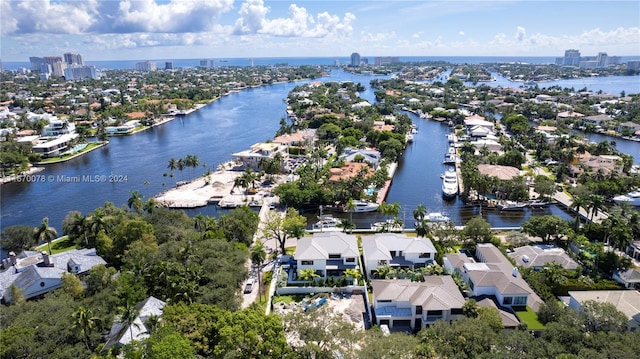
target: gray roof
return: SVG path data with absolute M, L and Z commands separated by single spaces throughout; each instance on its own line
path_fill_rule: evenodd
M 573 260 L 562 248 L 555 247 L 551 248 L 542 248 L 538 246 L 532 246 L 528 245 L 526 246 L 516 248 L 513 252 L 508 254 L 509 257 L 515 260 L 516 265 L 527 268 L 532 267 L 542 267 L 552 262 L 554 262 L 566 269 L 575 269 L 579 267 L 578 263 Z
M 457 286 L 451 276 L 425 276 L 425 282 L 412 282 L 409 280 L 372 280 L 371 283 L 375 300 L 390 300 L 393 302 L 403 302 L 407 301 L 416 306 L 421 306 L 426 310 L 448 310 L 454 308 L 462 308 L 465 301 Z
M 520 322 L 516 315 L 510 312 L 504 310 L 500 308 L 496 305 L 494 301 L 488 298 L 486 298 L 477 302 L 478 306 L 482 307 L 493 308 L 497 309 L 501 318 L 503 327 L 508 328 L 513 328 L 519 326 Z
M 296 251 L 294 257 L 297 260 L 314 260 L 329 259 L 329 254 L 340 254 L 342 258 L 351 257 L 359 257 L 359 252 L 356 237 L 340 232 L 323 232 L 319 233 L 315 233 L 313 237 L 304 237 L 298 240 Z
M 618 276 L 622 279 L 627 283 L 640 283 L 640 271 L 637 269 L 633 268 L 628 270 L 618 272 Z
M 149 330 L 146 326 L 146 323 L 151 316 L 161 317 L 166 303 L 156 298 L 151 296 L 136 305 L 136 309 L 138 310 L 138 315 L 131 326 L 127 326 L 119 320 L 116 320 L 111 328 L 108 341 L 105 345 L 105 349 L 113 345 L 123 346 L 129 343 L 133 340 L 142 340 L 149 337 Z
M 49 256 L 51 266 L 44 266 L 43 254 L 39 252 L 23 252 L 16 256 L 17 261 L 16 265 L 6 269 L 0 273 L 0 297 L 4 297 L 4 295 L 10 286 L 14 284 L 23 291 L 38 280 L 45 279 L 60 279 L 64 273 L 68 273 L 70 264 L 81 265 L 78 274 L 86 273 L 93 267 L 97 265 L 106 263 L 101 257 L 97 255 L 95 249 L 75 249 Z
M 394 233 L 376 233 L 375 235 L 363 237 L 362 241 L 363 253 L 365 260 L 390 260 L 391 256 L 390 252 L 393 251 L 407 253 L 437 253 L 436 248 L 428 238 L 414 237 L 409 237 L 404 234 Z
M 594 291 L 568 291 L 569 296 L 576 300 L 582 306 L 584 302 L 590 300 L 600 302 L 606 302 L 613 305 L 630 319 L 640 323 L 640 292 L 633 290 L 598 290 Z

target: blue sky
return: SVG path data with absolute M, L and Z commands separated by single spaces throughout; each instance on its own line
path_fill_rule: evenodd
M 346 57 L 353 52 L 368 56 L 562 56 L 565 49 L 578 48 L 585 57 L 606 51 L 609 55 L 640 56 L 640 1 L 479 1 L 345 0 L 323 1 L 318 0 L 278 1 L 252 0 L 171 0 L 37 0 L 0 0 L 0 56 L 3 61 L 28 61 L 29 56 L 61 55 L 66 52 L 81 53 L 85 60 L 122 60 L 196 58 L 272 57 Z

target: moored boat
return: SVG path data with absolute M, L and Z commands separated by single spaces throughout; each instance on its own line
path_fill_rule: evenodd
M 341 229 L 339 228 L 340 220 L 330 215 L 323 215 L 318 217 L 319 221 L 313 224 L 313 230 L 330 231 L 340 231 Z
M 497 203 L 495 207 L 501 211 L 516 211 L 523 210 L 529 205 L 525 202 L 521 202 L 505 200 L 498 203 Z
M 377 210 L 379 206 L 377 203 L 360 200 L 356 200 L 355 202 L 354 200 L 354 209 L 352 210 L 347 210 L 345 207 L 345 212 L 373 212 Z
M 456 196 L 458 192 L 458 181 L 457 174 L 455 170 L 449 169 L 443 174 L 442 191 L 444 198 L 452 198 Z
M 627 203 L 632 206 L 640 206 L 640 189 L 638 189 L 623 195 L 621 195 L 613 197 L 613 200 L 616 204 Z

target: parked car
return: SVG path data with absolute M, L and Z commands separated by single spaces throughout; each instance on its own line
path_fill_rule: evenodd
M 252 292 L 254 283 L 255 280 L 252 278 L 250 278 L 245 285 L 244 289 L 244 293 L 247 294 Z

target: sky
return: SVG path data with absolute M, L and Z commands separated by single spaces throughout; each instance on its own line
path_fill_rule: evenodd
M 190 58 L 295 57 L 347 57 L 354 51 L 365 57 L 384 56 L 547 56 L 562 57 L 565 49 L 579 49 L 583 56 L 594 56 L 603 51 L 612 56 L 640 56 L 640 2 L 636 0 L 608 1 L 506 1 L 451 0 L 447 1 L 385 0 L 352 1 L 348 0 L 279 0 L 275 1 L 255 0 L 22 0 L 0 0 L 0 60 L 5 61 L 28 61 L 29 56 L 61 56 L 65 52 L 81 53 L 85 61 L 112 60 L 142 60 Z

